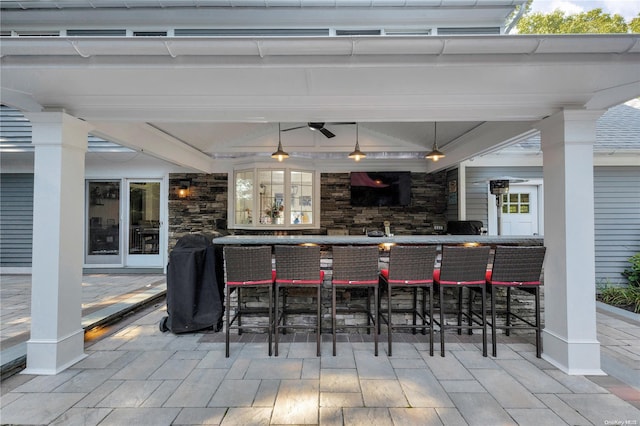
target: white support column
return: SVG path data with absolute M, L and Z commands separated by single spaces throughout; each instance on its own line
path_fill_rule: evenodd
M 600 345 L 597 339 L 596 326 L 595 285 L 594 212 L 593 147 L 596 136 L 596 121 L 603 111 L 565 110 L 537 123 L 540 130 L 543 154 L 545 237 L 547 252 L 544 275 L 545 293 L 545 327 L 543 335 L 543 358 L 569 374 L 587 375 L 604 374 L 600 368 Z
M 31 334 L 27 346 L 27 363 L 26 374 L 57 374 L 85 357 L 84 350 L 84 333 L 81 326 L 84 202 L 84 180 L 85 158 L 89 126 L 84 122 L 61 112 L 44 112 L 27 114 L 32 124 L 32 141 L 35 146 L 34 167 L 34 202 L 31 321 Z

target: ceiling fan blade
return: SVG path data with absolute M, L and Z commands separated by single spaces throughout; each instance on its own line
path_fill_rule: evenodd
M 335 134 L 334 134 L 326 128 L 322 127 L 323 128 L 318 129 L 324 136 L 328 138 L 332 138 L 335 137 Z
M 303 128 L 307 128 L 309 126 L 304 125 L 303 126 L 299 126 L 286 129 L 281 130 L 281 132 L 285 132 L 289 131 Z

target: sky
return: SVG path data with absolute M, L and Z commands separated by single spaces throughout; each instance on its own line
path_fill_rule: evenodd
M 557 9 L 563 10 L 566 14 L 574 14 L 591 10 L 597 8 L 601 8 L 605 13 L 614 14 L 619 14 L 624 17 L 626 22 L 629 22 L 632 18 L 637 17 L 640 12 L 640 0 L 533 0 L 532 7 L 532 12 L 550 13 Z

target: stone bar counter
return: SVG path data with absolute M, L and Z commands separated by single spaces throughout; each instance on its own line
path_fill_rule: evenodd
M 476 235 L 399 235 L 388 237 L 371 237 L 364 235 L 351 235 L 347 236 L 339 235 L 334 236 L 324 235 L 231 235 L 212 239 L 214 244 L 225 245 L 267 245 L 316 244 L 325 246 L 338 245 L 368 245 L 391 244 L 407 244 L 444 245 L 448 244 L 457 245 L 471 243 L 494 246 L 499 245 L 542 245 L 544 241 L 542 236 L 498 236 Z

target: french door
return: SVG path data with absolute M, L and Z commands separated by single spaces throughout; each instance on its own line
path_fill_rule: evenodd
M 164 212 L 161 194 L 162 181 L 158 179 L 114 179 L 112 180 L 89 180 L 86 185 L 87 215 L 86 223 L 85 264 L 90 265 L 136 267 L 162 267 L 164 262 L 161 248 L 165 240 L 162 220 Z

